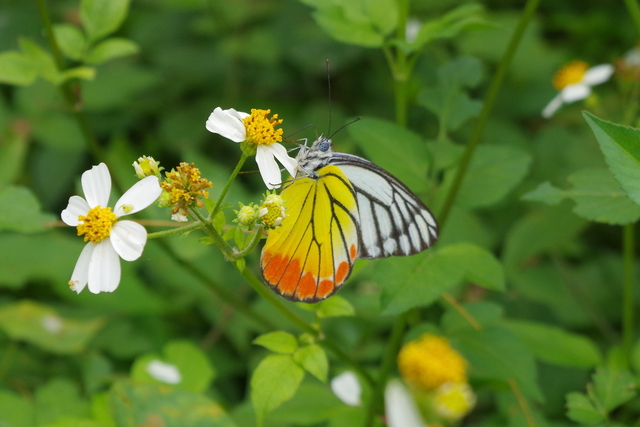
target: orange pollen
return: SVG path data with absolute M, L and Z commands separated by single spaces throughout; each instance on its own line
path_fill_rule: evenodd
M 278 114 L 274 114 L 272 118 L 268 118 L 268 116 L 271 112 L 271 110 L 251 109 L 251 115 L 243 119 L 246 130 L 246 142 L 255 145 L 270 145 L 282 141 L 283 129 L 275 129 L 276 126 L 280 125 L 283 121 L 282 119 L 278 119 Z
M 555 75 L 553 79 L 553 85 L 557 90 L 561 90 L 570 85 L 578 83 L 582 80 L 588 68 L 588 64 L 585 61 L 575 60 L 560 69 Z

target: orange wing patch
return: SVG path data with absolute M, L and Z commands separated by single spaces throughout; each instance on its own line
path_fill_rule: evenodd
M 336 292 L 348 278 L 358 254 L 358 221 L 357 204 L 354 190 L 343 172 L 337 166 L 325 166 L 318 171 L 320 178 L 314 179 L 307 177 L 294 180 L 282 191 L 281 196 L 286 202 L 287 214 L 280 227 L 270 231 L 265 245 L 262 250 L 261 265 L 263 277 L 272 289 L 285 298 L 294 301 L 317 302 L 326 298 Z

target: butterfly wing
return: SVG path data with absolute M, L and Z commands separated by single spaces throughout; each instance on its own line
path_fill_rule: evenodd
M 403 256 L 416 254 L 428 248 L 436 241 L 438 234 L 438 227 L 433 215 L 417 196 L 400 181 L 391 174 L 368 160 L 350 154 L 334 152 L 330 163 L 339 167 L 345 174 L 355 190 L 360 221 L 361 241 L 359 257 L 372 259 L 393 256 Z
M 317 172 L 318 179 L 307 177 L 295 179 L 282 191 L 281 196 L 286 203 L 287 215 L 283 220 L 280 227 L 270 231 L 262 251 L 261 266 L 263 277 L 272 289 L 285 298 L 293 301 L 316 302 L 326 298 L 339 289 L 349 276 L 358 253 L 358 209 L 355 192 L 345 175 L 338 167 L 329 165 L 321 168 Z

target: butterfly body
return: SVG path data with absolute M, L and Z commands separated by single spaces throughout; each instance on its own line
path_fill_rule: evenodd
M 287 214 L 280 227 L 270 231 L 262 252 L 261 266 L 264 279 L 275 292 L 292 301 L 318 302 L 335 293 L 349 277 L 356 259 L 413 255 L 426 249 L 437 240 L 438 229 L 435 219 L 426 206 L 403 184 L 387 171 L 361 157 L 331 151 L 331 139 L 320 136 L 310 148 L 302 147 L 296 159 L 298 163 L 296 177 L 284 186 L 281 196 L 286 203 Z

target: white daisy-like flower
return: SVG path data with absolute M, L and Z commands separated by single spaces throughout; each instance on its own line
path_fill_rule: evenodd
M 282 164 L 291 175 L 295 174 L 297 161 L 289 156 L 284 146 L 278 143 L 282 140 L 282 129 L 274 129 L 283 121 L 274 114 L 272 118 L 267 118 L 271 110 L 252 109 L 250 114 L 231 109 L 223 110 L 218 106 L 211 114 L 206 122 L 206 127 L 211 133 L 216 133 L 237 143 L 245 143 L 256 146 L 256 162 L 265 185 L 270 189 L 278 188 L 282 182 L 280 169 L 276 159 Z
M 547 105 L 542 112 L 543 118 L 549 118 L 564 104 L 586 99 L 591 93 L 591 87 L 608 81 L 614 72 L 614 66 L 610 64 L 603 64 L 588 68 L 588 65 L 582 61 L 574 61 L 558 71 L 554 77 L 553 82 L 554 86 L 559 92 Z
M 135 213 L 147 207 L 157 199 L 162 191 L 156 176 L 149 176 L 137 182 L 118 200 L 113 211 L 107 206 L 111 188 L 111 178 L 107 167 L 104 162 L 83 173 L 81 181 L 85 199 L 79 196 L 72 196 L 66 209 L 62 211 L 61 218 L 68 225 L 77 227 L 79 235 L 83 235 L 87 244 L 81 253 L 72 274 L 69 284 L 70 288 L 79 293 L 88 283 L 89 291 L 94 293 L 115 291 L 120 281 L 121 271 L 118 256 L 127 261 L 137 260 L 141 255 L 148 236 L 145 228 L 139 224 L 129 220 L 118 220 L 123 216 Z
M 356 375 L 350 371 L 345 371 L 345 372 L 335 377 L 331 381 L 331 388 L 334 393 L 341 401 L 350 406 L 359 406 L 362 404 L 361 400 L 362 388 Z
M 166 363 L 156 359 L 154 359 L 148 363 L 146 369 L 147 373 L 155 379 L 162 382 L 169 384 L 179 384 L 182 380 L 182 376 L 178 368 L 174 365 Z
M 424 421 L 416 404 L 408 389 L 403 385 L 401 381 L 397 379 L 392 379 L 387 385 L 385 391 L 385 413 L 388 427 L 426 427 L 427 423 Z

